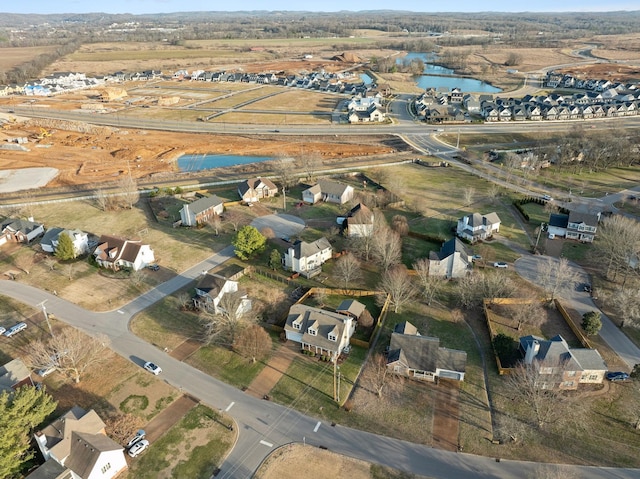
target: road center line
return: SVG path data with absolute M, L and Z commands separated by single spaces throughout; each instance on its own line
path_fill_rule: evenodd
M 236 402 L 231 402 L 225 410 L 225 412 L 227 412 L 232 408 L 235 403 Z
M 320 420 L 319 423 L 318 421 L 313 431 L 316 432 L 317 432 L 321 424 Z
M 273 447 L 273 444 L 265 441 L 264 440 L 260 440 L 260 444 L 264 445 L 268 447 Z

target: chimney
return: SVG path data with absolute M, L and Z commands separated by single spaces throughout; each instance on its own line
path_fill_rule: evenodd
M 526 351 L 525 358 L 525 364 L 531 364 L 538 353 L 540 349 L 540 345 L 538 341 L 537 340 L 533 340 L 528 346 Z

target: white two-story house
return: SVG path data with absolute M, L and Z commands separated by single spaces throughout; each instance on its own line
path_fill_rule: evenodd
M 308 277 L 310 277 L 320 273 L 322 264 L 332 258 L 332 249 L 331 245 L 327 239 L 323 237 L 311 243 L 299 240 L 289 247 L 284 256 L 284 264 L 286 269 L 302 274 Z
M 485 215 L 474 213 L 460 218 L 457 223 L 456 234 L 461 238 L 466 239 L 472 243 L 491 237 L 495 233 L 499 232 L 501 222 L 498 216 L 494 211 Z

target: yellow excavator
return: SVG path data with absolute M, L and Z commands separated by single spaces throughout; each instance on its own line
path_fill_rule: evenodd
M 40 129 L 40 133 L 37 135 L 37 139 L 41 140 L 48 137 L 52 135 L 52 132 L 46 129 L 41 127 Z

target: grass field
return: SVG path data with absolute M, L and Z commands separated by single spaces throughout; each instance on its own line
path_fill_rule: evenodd
M 6 71 L 18 65 L 28 62 L 37 56 L 41 54 L 52 52 L 57 48 L 54 44 L 50 46 L 24 47 L 8 48 L 0 48 L 0 70 Z

